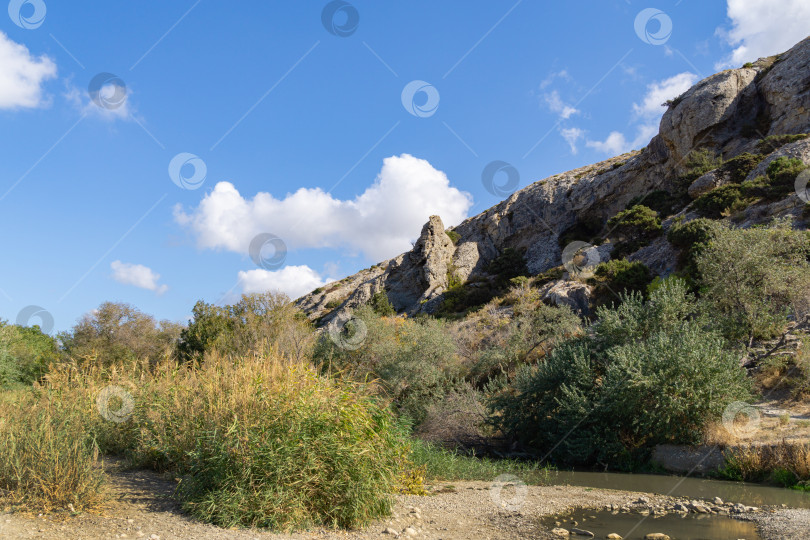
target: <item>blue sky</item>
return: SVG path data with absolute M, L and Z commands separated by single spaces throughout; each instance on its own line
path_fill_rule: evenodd
M 127 302 L 159 318 L 185 321 L 195 301 L 230 302 L 243 292 L 280 288 L 293 296 L 407 250 L 429 215 L 437 212 L 449 227 L 504 198 L 481 178 L 486 165 L 498 159 L 513 166 L 522 188 L 536 180 L 645 145 L 656 130 L 664 102 L 717 70 L 789 48 L 810 29 L 810 9 L 804 0 L 663 0 L 655 4 L 625 0 L 485 2 L 249 1 L 236 4 L 218 1 L 116 2 L 12 0 L 0 26 L 0 149 L 0 226 L 4 232 L 0 276 L 0 318 L 14 321 L 25 306 L 40 306 L 54 318 L 53 331 L 69 329 L 82 315 L 107 300 Z M 250 241 L 261 233 L 279 238 L 286 251 L 251 258 Z

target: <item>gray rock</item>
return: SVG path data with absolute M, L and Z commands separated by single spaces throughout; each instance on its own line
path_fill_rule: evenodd
M 692 199 L 696 199 L 706 193 L 729 182 L 729 179 L 727 175 L 721 174 L 719 170 L 715 170 L 707 173 L 695 180 L 688 188 L 688 194 Z
M 565 280 L 561 279 L 547 284 L 540 289 L 541 298 L 559 306 L 563 305 L 567 305 L 576 313 L 582 316 L 586 316 L 590 314 L 590 302 L 594 288 L 580 281 L 572 280 Z

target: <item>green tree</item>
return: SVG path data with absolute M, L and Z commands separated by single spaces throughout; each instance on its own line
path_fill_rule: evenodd
M 755 339 L 774 337 L 782 331 L 790 314 L 802 319 L 809 311 L 807 303 L 810 295 L 810 232 L 793 230 L 789 220 L 778 220 L 765 227 L 741 229 L 724 225 L 718 228 L 713 237 L 696 258 L 696 266 L 700 275 L 703 297 L 715 312 L 726 336 L 730 339 L 741 340 L 749 345 Z
M 29 385 L 47 373 L 50 366 L 58 360 L 58 352 L 56 340 L 52 337 L 41 332 L 39 326 L 27 327 L 6 324 L 8 323 L 0 319 L 0 388 L 7 388 L 22 385 Z

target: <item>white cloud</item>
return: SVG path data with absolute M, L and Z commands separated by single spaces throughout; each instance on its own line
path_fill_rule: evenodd
M 134 118 L 134 112 L 130 104 L 131 90 L 113 83 L 103 86 L 98 92 L 91 96 L 89 93 L 80 90 L 74 86 L 69 86 L 65 94 L 65 98 L 82 114 L 99 118 L 110 121 L 118 119 L 121 120 L 129 120 Z M 104 107 L 98 105 L 93 101 L 100 97 L 102 102 L 106 102 L 115 97 L 116 93 L 127 96 L 117 105 Z
M 383 166 L 374 183 L 352 200 L 340 200 L 318 188 L 301 188 L 279 200 L 267 192 L 259 192 L 251 199 L 243 197 L 231 182 L 220 182 L 203 199 L 198 206 L 188 213 L 179 205 L 175 207 L 175 221 L 191 230 L 200 248 L 225 249 L 245 255 L 254 236 L 265 232 L 274 234 L 282 239 L 290 250 L 306 248 L 341 248 L 361 252 L 376 262 L 411 249 L 410 241 L 416 238 L 430 215 L 438 214 L 446 226 L 452 226 L 463 220 L 472 204 L 472 195 L 450 186 L 447 176 L 426 161 L 406 154 L 384 158 Z
M 17 43 L 8 38 L 6 34 L 0 31 L 0 109 L 33 108 L 47 104 L 43 97 L 42 85 L 44 81 L 55 77 L 57 72 L 56 64 L 48 57 L 44 55 L 35 58 L 25 46 Z
M 604 141 L 586 141 L 586 146 L 608 155 L 617 155 L 646 145 L 657 132 L 660 119 L 666 109 L 663 105 L 666 101 L 676 98 L 688 90 L 697 80 L 697 76 L 687 71 L 661 81 L 651 83 L 647 87 L 647 91 L 640 103 L 634 103 L 632 107 L 635 118 L 642 122 L 636 126 L 636 134 L 633 139 L 629 139 L 622 133 L 618 131 L 612 131 Z
M 558 91 L 556 90 L 543 95 L 544 99 L 550 110 L 564 120 L 570 118 L 571 116 L 580 112 L 578 109 L 564 103 L 560 96 Z
M 168 290 L 168 286 L 164 284 L 160 286 L 158 283 L 160 276 L 149 268 L 141 264 L 124 263 L 119 260 L 111 262 L 111 268 L 113 271 L 113 279 L 118 282 L 126 285 L 130 285 L 156 292 L 160 296 Z
M 291 299 L 295 299 L 315 289 L 335 280 L 332 279 L 324 279 L 316 272 L 307 266 L 288 266 L 276 271 L 270 271 L 262 269 L 256 269 L 238 272 L 238 279 L 245 294 L 268 292 L 282 292 L 288 295 Z
M 718 34 L 726 40 L 734 49 L 728 58 L 717 64 L 716 68 L 738 67 L 746 62 L 786 51 L 798 42 L 807 37 L 810 32 L 810 3 L 806 0 L 727 0 L 727 14 L 731 22 L 731 29 L 718 29 Z
M 652 83 L 647 86 L 647 92 L 642 100 L 641 104 L 633 104 L 633 110 L 636 115 L 646 118 L 652 118 L 659 119 L 665 111 L 664 103 L 669 100 L 679 96 L 685 92 L 696 83 L 698 78 L 695 74 L 688 72 L 683 72 L 662 81 Z
M 554 72 L 550 73 L 548 77 L 542 81 L 540 85 L 540 89 L 545 89 L 553 83 L 555 79 L 559 79 L 563 80 L 567 82 L 571 82 L 573 77 L 564 69 L 558 72 Z
M 571 150 L 572 154 L 576 155 L 578 153 L 577 142 L 580 139 L 584 136 L 584 130 L 574 127 L 572 128 L 561 129 L 560 132 L 563 137 L 569 145 Z

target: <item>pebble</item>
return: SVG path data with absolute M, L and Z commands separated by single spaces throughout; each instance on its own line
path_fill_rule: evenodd
M 399 533 L 395 530 L 389 527 L 383 531 L 383 534 L 387 534 L 395 536 L 399 536 Z
M 576 535 L 589 537 L 593 537 L 596 536 L 592 532 L 582 529 L 576 528 L 572 528 L 570 532 Z
M 716 505 L 722 505 L 724 504 L 723 500 L 719 497 L 715 497 L 712 502 Z
M 550 532 L 554 535 L 560 537 L 567 537 L 571 534 L 570 533 L 567 529 L 561 528 L 555 528 Z
M 607 540 L 622 540 L 622 536 L 616 533 L 611 533 L 606 536 Z
M 652 534 L 648 534 L 644 537 L 645 539 L 646 540 L 671 540 L 669 536 L 663 533 L 650 533 Z
M 407 527 L 403 532 L 406 536 L 413 537 L 417 536 L 417 532 L 414 528 L 410 527 Z

